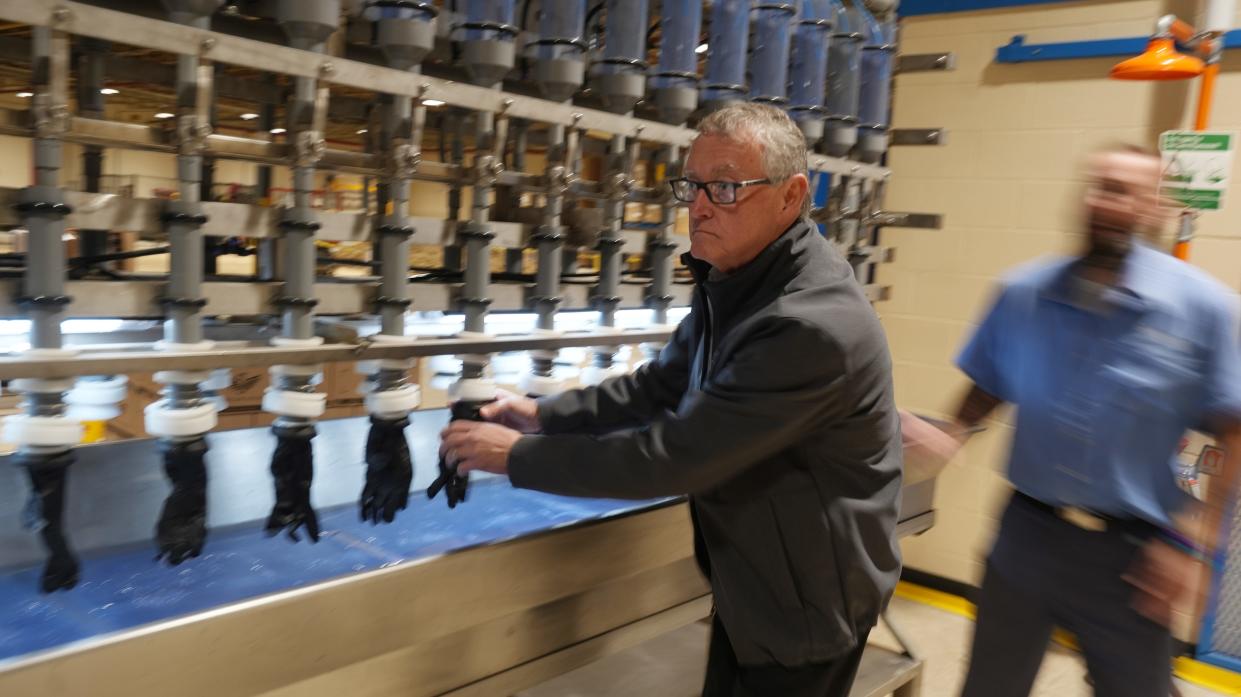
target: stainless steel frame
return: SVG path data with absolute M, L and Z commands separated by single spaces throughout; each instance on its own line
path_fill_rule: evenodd
M 364 341 L 356 344 L 330 344 L 303 348 L 220 344 L 210 351 L 191 351 L 172 353 L 149 350 L 127 351 L 109 351 L 107 346 L 66 359 L 15 357 L 0 358 L 0 375 L 5 379 L 29 377 L 49 378 L 104 374 L 120 374 L 149 371 L 156 362 L 161 370 L 202 370 L 280 365 L 310 365 L 329 362 L 412 358 L 438 355 L 499 353 L 508 351 L 551 350 L 573 347 L 636 344 L 668 341 L 672 331 L 665 328 L 603 333 L 568 333 L 557 336 L 536 335 L 502 336 L 483 339 L 421 339 L 409 344 L 375 344 Z
M 652 143 L 687 146 L 695 134 L 691 129 L 455 82 L 341 58 L 317 56 L 305 51 L 186 26 L 74 2 L 31 3 L 24 0 L 1 0 L 0 20 L 32 25 L 49 26 L 68 33 L 177 54 L 196 46 L 201 57 L 216 62 L 265 70 L 291 76 L 314 78 L 323 82 L 424 99 L 439 99 L 450 105 L 542 123 L 622 134 Z M 888 168 L 811 154 L 810 169 L 863 178 L 885 178 L 890 174 Z

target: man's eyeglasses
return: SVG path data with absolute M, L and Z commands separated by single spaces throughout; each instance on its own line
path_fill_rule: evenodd
M 770 179 L 765 178 L 748 180 L 738 182 L 726 181 L 709 181 L 705 182 L 697 181 L 686 178 L 678 178 L 669 180 L 674 197 L 681 202 L 690 203 L 695 201 L 699 190 L 704 191 L 710 201 L 714 204 L 731 204 L 736 203 L 738 190 L 745 187 L 772 183 Z

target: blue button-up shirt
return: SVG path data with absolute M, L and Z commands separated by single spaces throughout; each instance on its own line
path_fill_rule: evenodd
M 1039 261 L 1020 268 L 1007 279 L 996 302 L 959 357 L 958 365 L 982 390 L 1017 406 L 1016 429 L 1009 462 L 1009 479 L 1018 490 L 1047 503 L 1083 507 L 1102 514 L 1135 516 L 1163 526 L 1188 500 L 1175 481 L 1175 457 L 1180 440 L 1187 429 L 1206 429 L 1213 417 L 1241 417 L 1241 358 L 1238 351 L 1237 297 L 1192 266 L 1139 243 L 1127 257 L 1119 285 L 1090 297 L 1073 268 L 1074 260 Z

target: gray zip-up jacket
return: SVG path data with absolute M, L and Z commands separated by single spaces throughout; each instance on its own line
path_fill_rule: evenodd
M 542 434 L 520 438 L 509 457 L 509 473 L 514 486 L 582 497 L 645 498 L 688 494 L 694 526 L 696 556 L 712 587 L 716 609 L 741 664 L 795 666 L 831 660 L 856 646 L 858 637 L 874 625 L 897 581 L 901 565 L 895 536 L 901 481 L 901 441 L 891 382 L 891 364 L 884 334 L 847 261 L 807 222 L 798 222 L 743 268 L 721 279 L 708 279 L 710 266 L 686 257 L 697 281 L 691 310 L 657 360 L 593 388 L 573 390 L 539 401 Z

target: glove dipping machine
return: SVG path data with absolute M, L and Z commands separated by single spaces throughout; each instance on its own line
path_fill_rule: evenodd
M 512 489 L 505 480 L 434 467 L 439 429 L 496 397 L 496 355 L 529 356 L 515 389 L 539 396 L 628 369 L 618 346 L 653 357 L 689 292 L 673 261 L 688 245 L 677 205 L 663 181 L 676 175 L 701 111 L 746 98 L 788 108 L 809 138 L 817 220 L 847 254 L 872 299 L 879 228 L 918 218 L 880 210 L 895 46 L 895 9 L 874 15 L 858 1 L 488 0 L 164 0 L 0 1 L 0 78 L 21 85 L 21 108 L 0 108 L 0 133 L 30 154 L 30 185 L 0 191 L 0 227 L 14 243 L 0 258 L 0 323 L 24 328 L 0 348 L 0 380 L 18 399 L 2 433 L 13 449 L 0 466 L 0 695 L 506 695 L 706 615 L 711 599 L 693 561 L 688 517 L 683 502 L 576 500 Z M 132 373 L 152 373 L 160 397 L 144 409 L 146 438 L 83 444 L 83 424 L 116 417 Z M 271 374 L 260 404 L 272 426 L 220 431 L 219 413 L 234 370 L 258 368 Z M 105 161 L 116 177 L 131 151 L 153 152 L 175 163 L 175 181 L 163 195 L 145 198 L 103 187 Z M 327 420 L 322 365 L 356 362 L 366 416 Z M 431 388 L 410 369 L 435 356 L 457 356 L 449 408 L 419 409 Z M 907 481 L 901 535 L 929 528 L 933 480 Z M 225 162 L 253 166 L 255 201 L 223 200 L 218 179 Z M 324 206 L 325 181 L 360 179 L 361 202 Z M 166 273 L 143 275 L 117 265 L 147 254 L 167 255 Z M 219 273 L 216 259 L 240 251 L 257 259 L 248 275 Z M 451 335 L 423 336 L 424 318 L 461 317 Z M 112 331 L 62 332 L 65 319 L 107 319 Z M 350 243 L 368 248 L 363 259 L 324 259 L 323 248 Z M 107 245 L 119 231 L 160 246 L 112 252 Z M 440 266 L 410 268 L 413 245 L 435 248 Z M 531 314 L 517 335 L 493 330 L 515 312 Z M 594 313 L 588 330 L 565 330 L 568 313 Z M 329 274 L 340 263 L 361 273 Z

